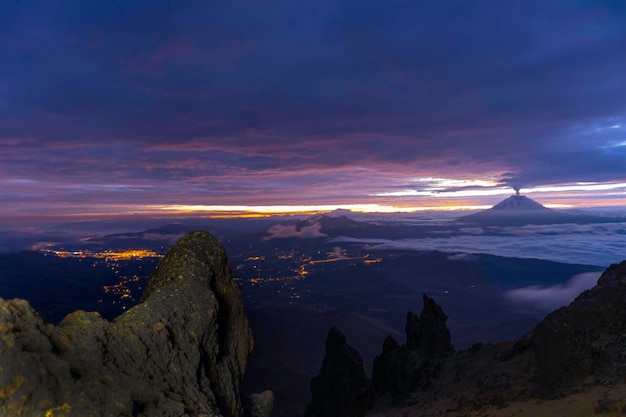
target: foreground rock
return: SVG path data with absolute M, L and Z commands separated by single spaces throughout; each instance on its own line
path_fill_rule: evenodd
M 532 347 L 537 360 L 538 381 L 544 389 L 557 394 L 571 388 L 572 382 L 587 378 L 587 382 L 607 384 L 621 382 L 626 379 L 626 260 L 618 264 L 612 265 L 603 273 L 595 287 L 582 293 L 572 304 L 554 311 L 535 327 L 532 337 Z
M 348 345 L 344 335 L 337 328 L 331 327 L 326 340 L 326 352 L 319 375 L 311 380 L 311 388 L 312 400 L 305 413 L 305 417 L 362 417 L 372 404 L 369 388 L 369 382 L 363 368 L 363 360 L 356 350 Z
M 22 300 L 0 300 L 0 416 L 211 416 L 240 417 L 243 411 L 238 388 L 253 342 L 243 308 L 241 295 L 233 280 L 224 250 L 216 239 L 204 232 L 192 232 L 173 246 L 152 274 L 140 303 L 110 323 L 97 314 L 78 311 L 70 314 L 57 326 L 45 324 L 27 302 Z

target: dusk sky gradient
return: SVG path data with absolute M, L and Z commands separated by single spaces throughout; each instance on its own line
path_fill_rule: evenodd
M 338 206 L 370 204 L 404 207 L 479 206 L 493 204 L 512 193 L 510 186 L 517 185 L 539 202 L 577 206 L 626 205 L 626 3 L 622 1 L 380 1 L 362 0 L 196 1 L 0 0 L 0 218 L 24 219 L 53 214 L 128 213 L 194 206 Z

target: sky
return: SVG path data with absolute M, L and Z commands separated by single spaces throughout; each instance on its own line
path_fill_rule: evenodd
M 234 1 L 0 0 L 0 218 L 10 221 L 58 216 L 79 216 L 188 211 L 281 211 L 344 207 L 371 211 L 487 207 L 510 195 L 514 186 L 538 201 L 562 207 L 626 206 L 626 3 L 622 1 L 490 1 L 302 0 Z

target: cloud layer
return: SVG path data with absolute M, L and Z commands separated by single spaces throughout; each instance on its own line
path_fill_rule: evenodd
M 587 264 L 605 267 L 623 260 L 626 253 L 626 223 L 615 223 L 613 224 L 526 226 L 515 228 L 490 228 L 482 234 L 476 234 L 476 230 L 472 230 L 473 234 L 451 235 L 447 237 L 434 238 L 388 240 L 380 239 L 336 238 L 337 242 L 368 243 L 371 249 L 388 250 L 405 250 L 428 251 L 437 250 L 450 253 L 473 254 L 482 253 L 508 257 L 544 259 L 557 262 Z M 457 233 L 451 229 L 450 233 Z
M 582 292 L 595 286 L 601 273 L 599 272 L 591 272 L 574 275 L 567 283 L 548 287 L 532 286 L 510 290 L 505 295 L 506 298 L 513 302 L 533 308 L 546 313 L 569 304 Z

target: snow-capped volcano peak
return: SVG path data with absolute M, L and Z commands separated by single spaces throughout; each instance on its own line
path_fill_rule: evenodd
M 539 203 L 529 198 L 518 194 L 510 196 L 510 197 L 493 206 L 491 210 L 513 210 L 517 211 L 534 210 L 549 210 Z

